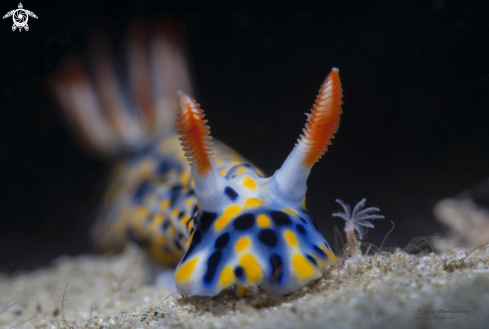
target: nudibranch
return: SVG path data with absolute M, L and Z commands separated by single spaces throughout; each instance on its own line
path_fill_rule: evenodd
M 192 97 L 180 90 L 191 93 L 191 81 L 177 24 L 169 20 L 156 26 L 153 36 L 147 26 L 136 24 L 129 33 L 127 80 L 118 78 L 102 37 L 95 38 L 91 61 L 94 72 L 90 73 L 80 60 L 71 60 L 54 75 L 51 84 L 52 90 L 68 118 L 85 142 L 100 153 L 109 155 L 126 150 L 125 159 L 115 169 L 104 197 L 93 232 L 94 241 L 99 250 L 121 250 L 131 240 L 146 249 L 151 259 L 166 266 L 176 266 L 174 277 L 179 293 L 192 295 L 213 296 L 234 285 L 241 296 L 247 287 L 258 286 L 268 292 L 280 294 L 289 293 L 322 276 L 328 266 L 336 257 L 305 208 L 306 182 L 312 167 L 324 154 L 338 128 L 342 111 L 342 92 L 338 69 L 333 68 L 321 87 L 302 134 L 283 164 L 271 177 L 265 178 L 262 172 L 225 144 L 212 138 L 202 110 Z
M 189 96 L 179 91 L 180 111 L 177 121 L 182 146 L 191 168 L 191 175 L 195 184 L 195 193 L 199 210 L 195 218 L 187 245 L 186 253 L 176 269 L 175 278 L 179 291 L 186 294 L 212 296 L 233 285 L 247 286 L 257 285 L 269 292 L 283 294 L 291 292 L 322 275 L 328 263 L 336 259 L 334 254 L 305 209 L 306 182 L 313 164 L 321 158 L 338 128 L 340 119 L 342 91 L 337 68 L 333 68 L 321 88 L 311 113 L 308 117 L 304 132 L 282 166 L 272 177 L 264 178 L 252 166 L 240 164 L 233 167 L 223 176 L 215 162 L 209 127 L 200 106 Z

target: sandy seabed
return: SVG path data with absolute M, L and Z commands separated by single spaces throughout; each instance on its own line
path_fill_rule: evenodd
M 339 262 L 330 268 L 322 278 L 291 294 L 284 296 L 271 296 L 256 288 L 249 289 L 247 296 L 239 300 L 231 289 L 215 297 L 185 297 L 171 293 L 163 287 L 145 284 L 144 254 L 134 247 L 119 255 L 85 255 L 71 258 L 61 257 L 49 267 L 10 276 L 0 276 L 0 328 L 140 328 L 383 328 L 489 328 L 489 252 L 485 249 L 463 249 L 443 254 L 427 253 L 416 256 L 398 250 L 392 253 L 384 252 L 362 257 L 357 263 Z M 64 291 L 66 300 L 62 304 Z

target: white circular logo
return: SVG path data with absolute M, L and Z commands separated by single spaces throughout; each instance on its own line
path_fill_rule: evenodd
M 29 27 L 27 23 L 28 21 L 28 17 L 30 16 L 37 19 L 38 17 L 32 12 L 28 10 L 23 9 L 23 7 L 22 3 L 19 3 L 18 8 L 9 12 L 3 16 L 3 19 L 12 16 L 13 20 L 12 31 L 14 31 L 18 29 L 20 33 L 23 27 L 27 32 L 29 29 Z

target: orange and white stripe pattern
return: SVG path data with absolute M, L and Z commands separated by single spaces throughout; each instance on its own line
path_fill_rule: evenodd
M 302 164 L 307 168 L 312 167 L 314 163 L 318 161 L 327 150 L 329 144 L 331 146 L 331 140 L 338 129 L 342 112 L 341 106 L 343 103 L 341 100 L 343 96 L 339 74 L 339 70 L 334 67 L 322 85 L 310 115 L 308 113 L 308 119 L 305 127 L 303 130 L 304 134 L 300 136 L 295 147 L 302 155 Z
M 205 124 L 209 121 L 204 119 L 205 115 L 199 104 L 192 98 L 179 90 L 178 94 L 180 102 L 180 111 L 177 116 L 177 124 L 178 132 L 181 136 L 179 139 L 187 158 L 191 165 L 201 177 L 206 175 L 213 170 L 212 161 L 213 156 L 212 139 L 210 135 L 210 127 Z

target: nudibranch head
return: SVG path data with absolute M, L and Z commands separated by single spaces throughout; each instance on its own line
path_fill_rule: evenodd
M 281 168 L 271 177 L 265 178 L 250 165 L 240 164 L 228 170 L 225 176 L 221 175 L 214 160 L 209 127 L 199 106 L 189 95 L 179 92 L 181 110 L 176 121 L 185 154 L 189 161 L 199 209 L 187 244 L 187 250 L 176 270 L 175 275 L 178 291 L 184 294 L 214 296 L 226 288 L 236 284 L 242 286 L 258 285 L 269 292 L 283 294 L 296 290 L 309 282 L 322 276 L 328 264 L 336 259 L 329 246 L 305 208 L 306 181 L 312 166 L 324 153 L 338 127 L 341 110 L 341 87 L 337 69 L 333 69 L 321 88 L 303 134 Z

